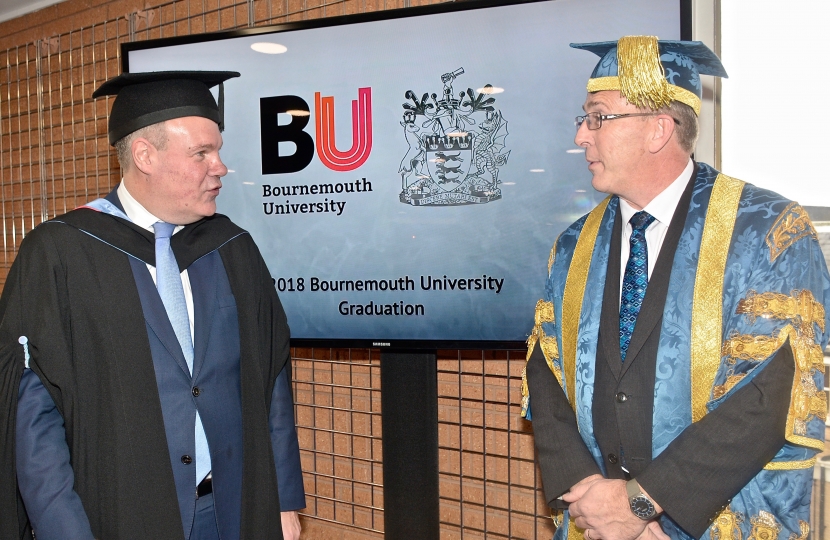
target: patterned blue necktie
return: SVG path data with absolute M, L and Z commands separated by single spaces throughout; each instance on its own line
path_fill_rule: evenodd
M 645 232 L 655 218 L 643 210 L 631 216 L 630 222 L 633 228 L 630 240 L 630 254 L 626 266 L 623 280 L 620 310 L 620 327 L 619 331 L 621 356 L 623 363 L 625 358 L 646 291 L 648 284 L 648 256 Z
M 192 375 L 193 368 L 194 352 L 184 291 L 180 273 L 170 242 L 175 226 L 169 223 L 158 221 L 153 226 L 155 234 L 156 278 L 158 291 L 186 361 Z M 205 432 L 198 411 L 195 423 L 195 458 L 197 483 L 210 472 L 211 466 L 209 450 Z

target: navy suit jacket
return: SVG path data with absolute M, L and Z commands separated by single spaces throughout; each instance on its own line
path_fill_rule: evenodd
M 239 535 L 242 467 L 242 419 L 239 374 L 239 331 L 235 301 L 219 254 L 214 250 L 188 267 L 194 302 L 194 363 L 191 375 L 150 273 L 143 262 L 130 258 L 141 302 L 151 349 L 185 538 L 189 537 L 195 504 L 196 467 L 183 457 L 195 455 L 194 423 L 197 406 L 210 446 L 217 520 L 222 538 L 234 538 Z M 39 540 L 93 538 L 79 497 L 72 488 L 74 481 L 62 418 L 48 393 L 34 373 L 27 369 L 21 382 L 19 393 L 16 447 L 20 490 Z M 282 512 L 305 507 L 305 502 L 290 384 L 290 366 L 289 362 L 278 377 L 273 390 L 269 423 Z M 114 190 L 107 199 L 121 207 Z

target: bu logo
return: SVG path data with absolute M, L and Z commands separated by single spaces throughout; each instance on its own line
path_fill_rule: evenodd
M 353 170 L 363 165 L 369 157 L 372 145 L 371 87 L 358 89 L 358 100 L 352 100 L 352 144 L 350 149 L 343 151 L 339 150 L 335 141 L 335 120 L 334 97 L 330 96 L 323 97 L 319 91 L 315 93 L 315 142 L 304 129 L 309 121 L 310 110 L 307 102 L 298 96 L 289 95 L 260 98 L 262 174 L 280 174 L 297 172 L 307 167 L 313 159 L 315 147 L 320 161 L 329 169 L 340 172 Z M 292 154 L 280 155 L 279 142 L 293 142 L 297 149 Z M 288 113 L 291 117 L 291 122 L 285 125 L 278 125 L 278 115 Z

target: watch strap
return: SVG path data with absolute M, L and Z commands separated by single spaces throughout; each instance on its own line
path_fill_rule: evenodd
M 626 482 L 626 488 L 627 496 L 629 500 L 641 494 L 642 494 L 642 490 L 638 483 L 635 479 L 631 479 Z

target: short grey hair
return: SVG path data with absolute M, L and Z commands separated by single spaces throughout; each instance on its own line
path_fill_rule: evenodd
M 142 128 L 133 132 L 117 141 L 115 145 L 118 160 L 122 170 L 127 172 L 132 166 L 133 162 L 131 154 L 131 146 L 133 141 L 138 138 L 146 138 L 157 150 L 164 150 L 167 144 L 168 136 L 165 122 L 160 122 Z
M 694 151 L 699 135 L 699 120 L 697 115 L 691 107 L 679 101 L 673 101 L 668 105 L 663 107 L 654 112 L 658 114 L 665 114 L 671 116 L 675 121 L 675 132 L 680 147 L 691 155 Z

